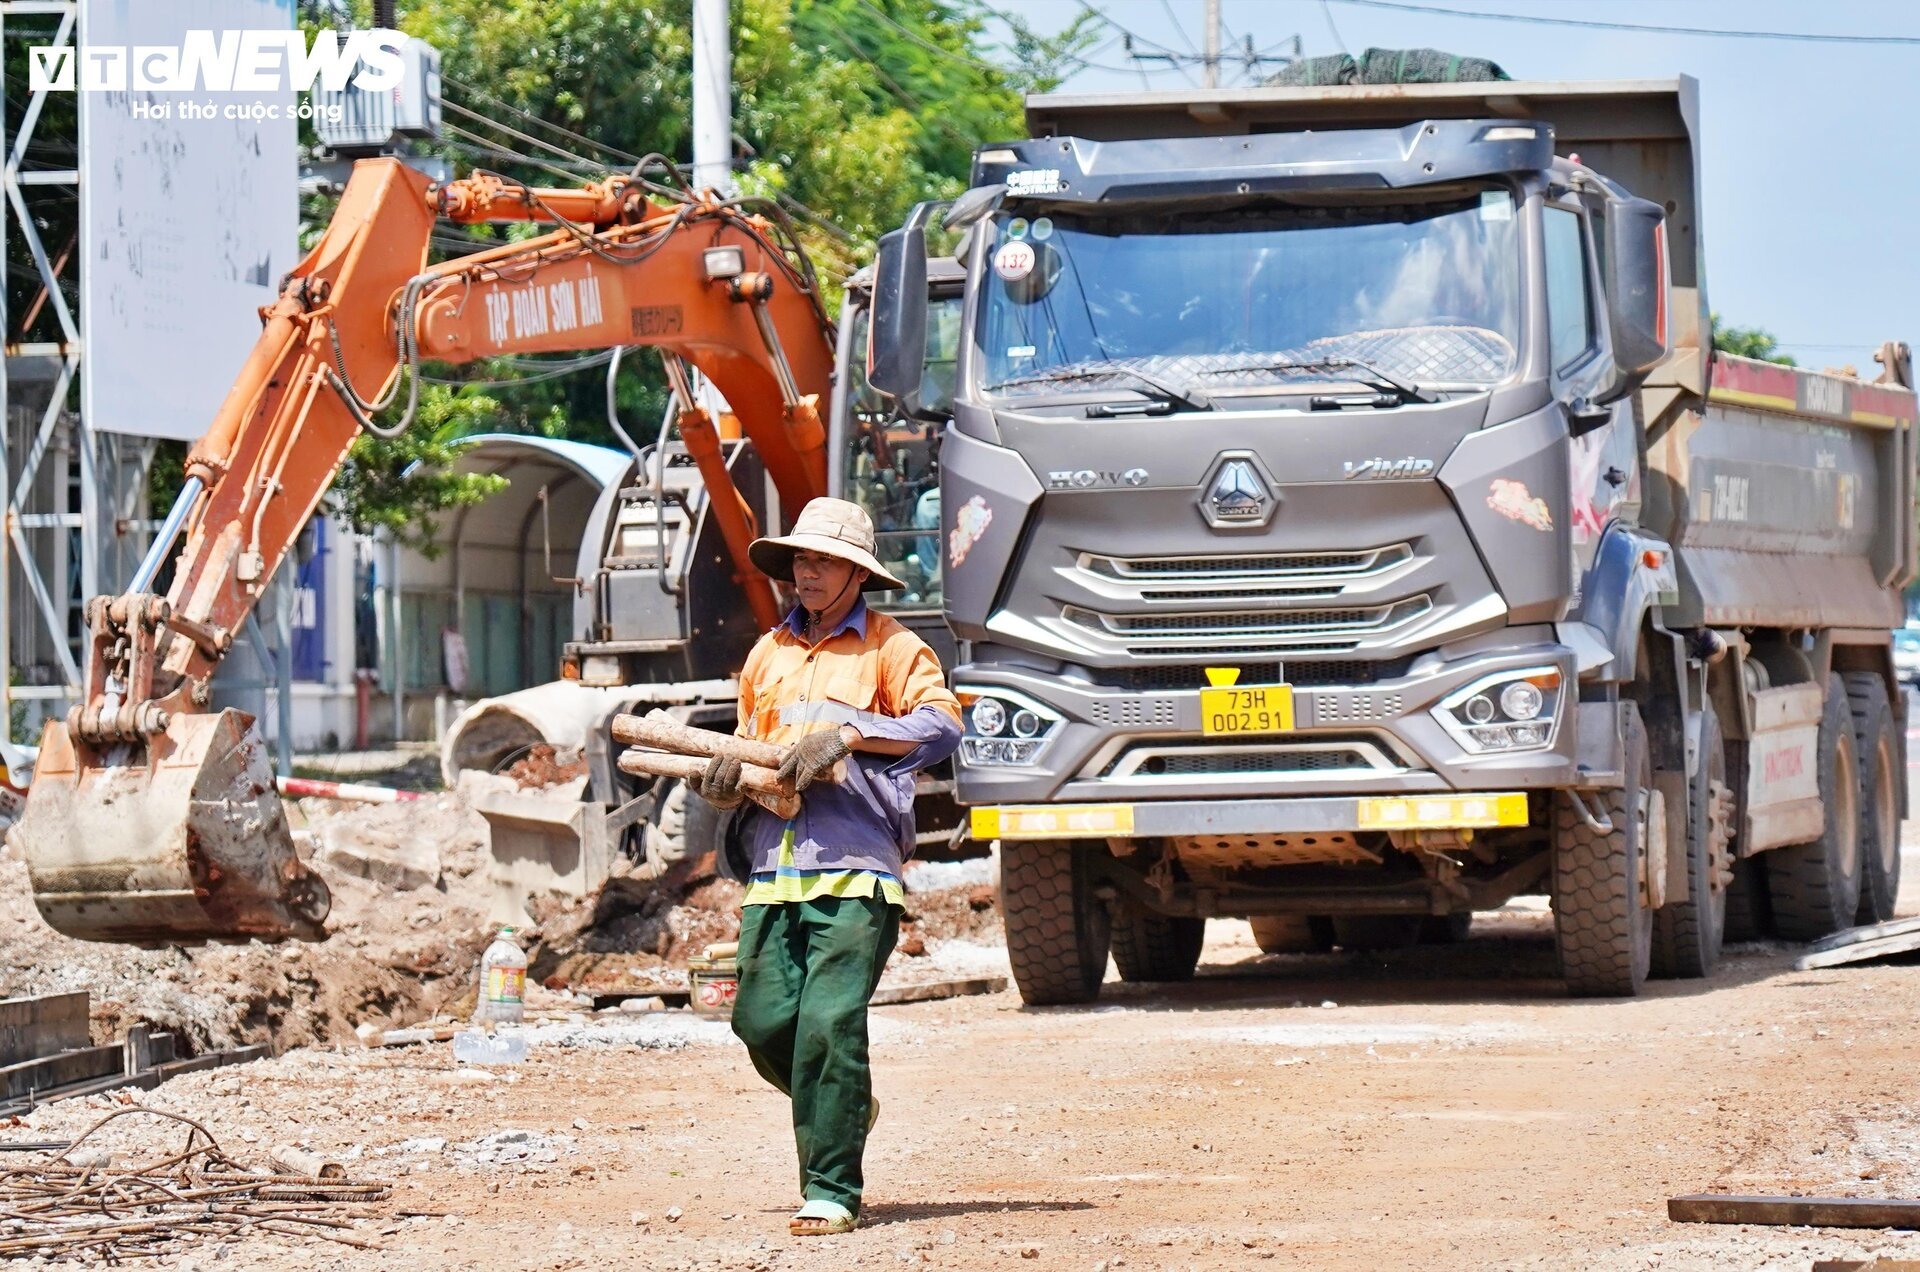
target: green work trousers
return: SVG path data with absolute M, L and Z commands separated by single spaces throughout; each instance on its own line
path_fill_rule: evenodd
M 744 907 L 738 954 L 738 986 L 731 1023 L 759 1073 L 790 1098 L 803 1199 L 836 1201 L 858 1215 L 871 1095 L 867 1018 L 867 1005 L 898 936 L 899 911 L 878 898 L 826 898 Z

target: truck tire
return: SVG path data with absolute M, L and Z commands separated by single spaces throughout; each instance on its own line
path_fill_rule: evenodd
M 1657 977 L 1693 979 L 1708 977 L 1717 966 L 1723 945 L 1728 907 L 1726 890 L 1718 885 L 1712 860 L 1716 832 L 1725 846 L 1730 814 L 1723 814 L 1721 825 L 1715 826 L 1716 791 L 1720 794 L 1719 807 L 1724 810 L 1730 802 L 1724 740 L 1714 706 L 1709 701 L 1701 712 L 1696 752 L 1701 761 L 1690 787 L 1685 850 L 1689 899 L 1671 902 L 1656 912 L 1652 972 Z
M 1001 840 L 1000 845 L 1000 901 L 1012 973 L 1024 1003 L 1035 1006 L 1090 1002 L 1098 995 L 1108 960 L 1111 930 L 1108 907 L 1094 896 L 1088 846 L 1077 842 Z
M 1193 979 L 1204 941 L 1206 922 L 1204 918 L 1162 915 L 1128 907 L 1113 916 L 1111 927 L 1111 954 L 1123 982 L 1181 982 Z
M 1724 743 L 1730 783 L 1738 796 L 1732 829 L 1734 854 L 1733 880 L 1728 888 L 1723 944 L 1751 942 L 1767 938 L 1773 932 L 1766 876 L 1766 853 L 1743 858 L 1739 856 L 1746 783 L 1748 778 L 1748 747 L 1744 741 L 1729 739 Z
M 1336 916 L 1332 921 L 1336 944 L 1342 948 L 1356 952 L 1382 952 L 1410 948 L 1420 941 L 1426 916 L 1415 914 Z
M 1860 924 L 1882 923 L 1893 918 L 1901 877 L 1900 802 L 1901 760 L 1892 709 L 1883 679 L 1873 672 L 1855 672 L 1844 675 L 1852 718 L 1861 774 L 1861 805 L 1859 849 L 1862 862 L 1860 900 L 1854 921 Z
M 1786 940 L 1811 941 L 1852 925 L 1859 905 L 1861 888 L 1860 777 L 1851 706 L 1842 677 L 1830 674 L 1816 750 L 1816 768 L 1820 797 L 1827 816 L 1821 836 L 1811 841 L 1775 849 L 1768 853 L 1767 874 L 1775 933 Z
M 1552 829 L 1553 873 L 1552 903 L 1560 964 L 1570 994 L 1577 997 L 1634 996 L 1642 988 L 1649 971 L 1654 918 L 1641 896 L 1642 835 L 1653 783 L 1647 737 L 1636 704 L 1620 704 L 1625 776 L 1621 788 L 1586 796 L 1587 807 L 1612 827 L 1610 831 L 1595 830 L 1578 811 L 1569 792 L 1555 798 Z
M 1260 915 L 1248 919 L 1255 941 L 1262 953 L 1269 954 L 1322 953 L 1331 951 L 1336 943 L 1331 919 L 1325 916 L 1275 915 Z

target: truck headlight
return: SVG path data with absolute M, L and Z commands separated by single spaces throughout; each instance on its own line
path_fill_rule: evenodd
M 1557 727 L 1562 675 L 1557 668 L 1532 668 L 1495 673 L 1454 692 L 1433 709 L 1432 715 L 1465 750 L 1478 754 L 1539 750 L 1551 746 Z
M 620 686 L 624 681 L 620 657 L 612 655 L 589 655 L 583 661 L 579 678 L 582 683 L 590 686 L 607 687 Z
M 1012 691 L 997 688 L 974 690 L 964 688 L 955 690 L 965 709 L 966 729 L 959 752 L 961 763 L 976 767 L 1029 765 L 1036 762 L 1061 724 L 1061 717 L 1049 708 Z

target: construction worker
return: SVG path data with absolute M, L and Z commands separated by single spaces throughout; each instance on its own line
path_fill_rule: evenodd
M 738 735 L 792 747 L 780 772 L 804 798 L 801 814 L 787 822 L 754 808 L 744 829 L 752 860 L 741 924 L 732 1024 L 760 1074 L 790 1097 L 804 1203 L 789 1222 L 795 1236 L 850 1232 L 858 1223 L 865 1141 L 878 1112 L 868 1062 L 867 1004 L 898 937 L 902 867 L 915 846 L 914 772 L 953 753 L 960 738 L 960 708 L 930 647 L 897 621 L 868 607 L 862 592 L 903 586 L 876 560 L 874 524 L 863 508 L 844 500 L 818 498 L 805 505 L 789 536 L 754 540 L 749 558 L 768 577 L 792 584 L 798 602 L 785 621 L 759 639 L 740 673 Z M 707 801 L 727 809 L 741 804 L 740 761 L 716 757 L 692 786 Z

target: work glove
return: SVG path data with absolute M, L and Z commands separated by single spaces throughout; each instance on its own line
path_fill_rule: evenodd
M 836 763 L 851 753 L 851 748 L 843 737 L 839 727 L 809 733 L 790 748 L 778 771 L 779 778 L 784 782 L 790 781 L 797 792 L 805 791 L 813 782 L 830 772 Z
M 716 755 L 710 761 L 703 773 L 689 782 L 693 792 L 721 811 L 731 809 L 744 802 L 745 795 L 740 786 L 744 766 L 739 759 Z

